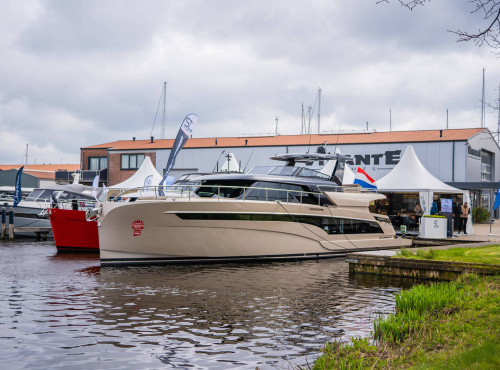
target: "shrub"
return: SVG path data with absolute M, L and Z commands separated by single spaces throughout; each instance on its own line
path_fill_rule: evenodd
M 477 207 L 472 210 L 472 214 L 473 222 L 478 223 L 482 223 L 487 222 L 490 217 L 490 213 L 489 212 L 486 208 L 481 207 Z

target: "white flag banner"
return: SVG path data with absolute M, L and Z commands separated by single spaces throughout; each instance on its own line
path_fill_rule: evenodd
M 162 186 L 167 179 L 169 173 L 175 164 L 175 160 L 178 154 L 185 144 L 189 138 L 192 133 L 193 127 L 197 123 L 198 117 L 196 114 L 190 114 L 185 117 L 182 123 L 170 153 L 167 163 L 164 175 L 159 185 Z M 163 189 L 160 186 L 159 191 L 159 195 L 164 195 Z

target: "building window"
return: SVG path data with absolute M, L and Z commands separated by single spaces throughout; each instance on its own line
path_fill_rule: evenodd
M 481 196 L 481 206 L 489 211 L 490 209 L 490 195 L 489 191 L 482 191 Z
M 121 169 L 127 170 L 128 169 L 138 169 L 142 164 L 145 158 L 145 154 L 122 154 L 121 157 Z
M 99 170 L 106 169 L 107 167 L 107 157 L 89 157 L 89 170 L 97 171 Z
M 484 151 L 481 151 L 481 181 L 484 182 L 490 182 L 492 178 L 493 153 L 486 151 L 482 150 Z

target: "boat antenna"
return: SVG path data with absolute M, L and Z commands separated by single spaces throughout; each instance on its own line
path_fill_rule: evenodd
M 253 149 L 250 156 L 249 157 L 244 169 L 243 170 L 244 174 L 246 171 L 246 169 L 249 162 L 255 150 L 256 149 Z
M 157 117 L 161 102 L 164 95 L 164 91 L 166 91 L 166 83 L 165 81 L 163 87 L 162 85 L 162 90 L 158 104 L 157 109 L 154 120 L 153 125 L 150 136 L 153 136 L 153 132 Z M 163 137 L 163 132 L 161 137 L 162 139 Z
M 339 133 L 337 134 L 337 138 L 334 149 L 333 153 L 334 155 L 337 148 L 337 145 L 339 140 L 341 128 L 341 124 L 339 127 Z
M 318 121 L 318 136 L 320 133 L 320 124 L 321 106 L 321 88 L 318 88 Z
M 309 140 L 309 144 L 307 152 L 308 154 L 310 151 L 310 147 L 311 143 L 312 135 L 311 125 L 312 115 L 316 108 L 316 106 L 320 100 L 321 98 L 321 89 L 319 89 L 313 107 L 310 107 L 309 114 L 309 136 L 310 136 Z M 318 109 L 318 136 L 319 134 L 319 111 Z
M 225 153 L 225 149 L 224 151 L 223 149 L 219 156 L 215 166 L 214 165 L 214 169 L 213 168 L 212 172 L 218 172 L 218 164 L 221 156 Z M 217 168 L 217 171 L 214 170 L 216 170 Z

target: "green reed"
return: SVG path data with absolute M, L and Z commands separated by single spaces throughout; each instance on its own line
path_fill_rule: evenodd
M 375 320 L 374 325 L 374 338 L 381 340 L 388 340 L 394 342 L 401 342 L 413 332 L 418 331 L 420 327 L 424 324 L 430 315 L 440 315 L 449 313 L 456 310 L 463 305 L 466 299 L 467 295 L 463 285 L 457 282 L 449 283 L 434 283 L 429 286 L 421 285 L 417 285 L 406 291 L 403 291 L 395 296 L 396 306 L 396 314 L 385 317 L 382 316 Z

